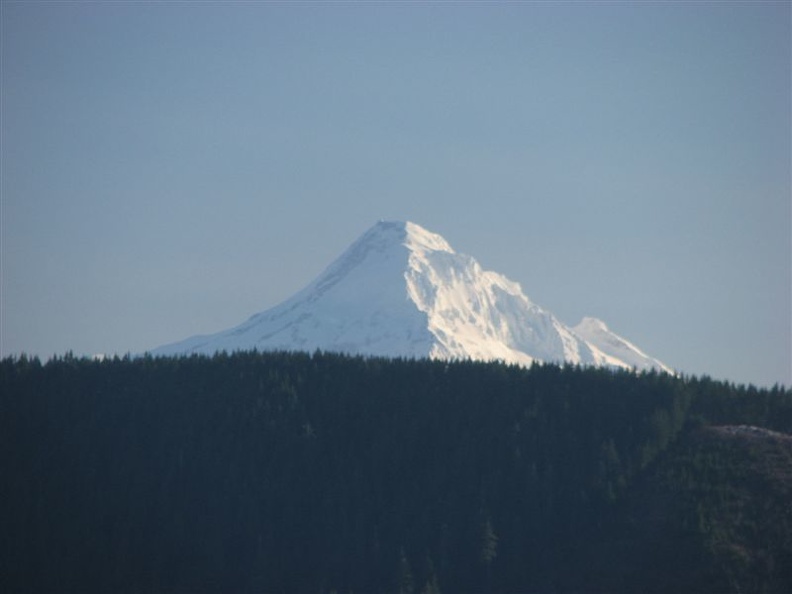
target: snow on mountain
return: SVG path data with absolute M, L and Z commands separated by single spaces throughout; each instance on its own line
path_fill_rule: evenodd
M 164 355 L 243 350 L 327 350 L 354 354 L 451 359 L 497 360 L 527 365 L 534 361 L 575 363 L 630 368 L 671 370 L 607 328 L 602 322 L 588 317 L 572 329 L 526 297 L 518 284 L 497 273 L 483 270 L 473 258 L 455 252 L 444 238 L 410 222 L 379 222 L 360 237 L 311 284 L 278 306 L 255 315 L 238 326 L 215 334 L 195 337 L 155 349 L 151 354 Z
M 672 369 L 660 361 L 646 354 L 632 343 L 609 330 L 606 324 L 597 318 L 589 317 L 584 317 L 582 321 L 572 329 L 577 335 L 594 347 L 598 349 L 606 356 L 620 361 L 639 370 L 657 369 L 670 373 L 674 373 Z

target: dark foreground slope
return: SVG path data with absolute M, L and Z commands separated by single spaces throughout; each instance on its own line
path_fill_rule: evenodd
M 4 476 L 0 517 L 0 590 L 12 592 L 479 592 L 792 591 L 792 476 L 792 393 L 784 389 L 756 390 L 700 379 L 547 366 L 525 369 L 500 365 L 349 358 L 331 355 L 241 354 L 213 358 L 81 360 L 68 357 L 43 364 L 31 359 L 8 359 L 0 363 L 0 466 Z M 733 428 L 740 425 L 760 426 L 781 433 Z
M 593 573 L 590 583 L 597 584 L 607 591 L 678 592 L 790 592 L 792 587 L 792 436 L 741 426 L 700 427 L 684 434 L 632 488 L 605 531 L 607 537 L 588 551 Z

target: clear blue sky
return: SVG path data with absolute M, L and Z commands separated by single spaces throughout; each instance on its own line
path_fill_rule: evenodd
M 792 384 L 791 356 L 790 3 L 392 3 L 134 2 L 92 3 L 3 1 L 2 6 L 2 356 L 23 351 L 45 357 L 71 349 L 78 354 L 139 352 L 164 343 L 229 327 L 298 291 L 377 219 L 411 220 L 445 236 L 455 248 L 521 283 L 526 294 L 570 325 L 589 314 L 679 370 L 740 382 Z

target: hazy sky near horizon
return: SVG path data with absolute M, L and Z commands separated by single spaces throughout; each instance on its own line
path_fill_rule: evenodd
M 281 301 L 308 283 L 347 246 L 379 219 L 411 220 L 444 236 L 452 246 L 521 284 L 528 297 L 571 325 L 587 314 L 601 318 L 615 331 L 679 370 L 740 382 L 792 384 L 792 211 L 790 193 L 791 16 L 789 2 L 538 3 L 24 2 L 2 2 L 2 122 L 0 354 L 135 353 L 190 336 L 225 329 Z

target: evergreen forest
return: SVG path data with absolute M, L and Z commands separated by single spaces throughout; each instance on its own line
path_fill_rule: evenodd
M 329 354 L 243 352 L 205 357 L 115 357 L 100 361 L 65 355 L 45 361 L 23 356 L 0 360 L 0 592 L 448 594 L 483 593 L 792 592 L 792 391 L 781 386 L 765 389 L 696 377 L 550 365 L 527 368 L 491 363 L 366 358 Z

